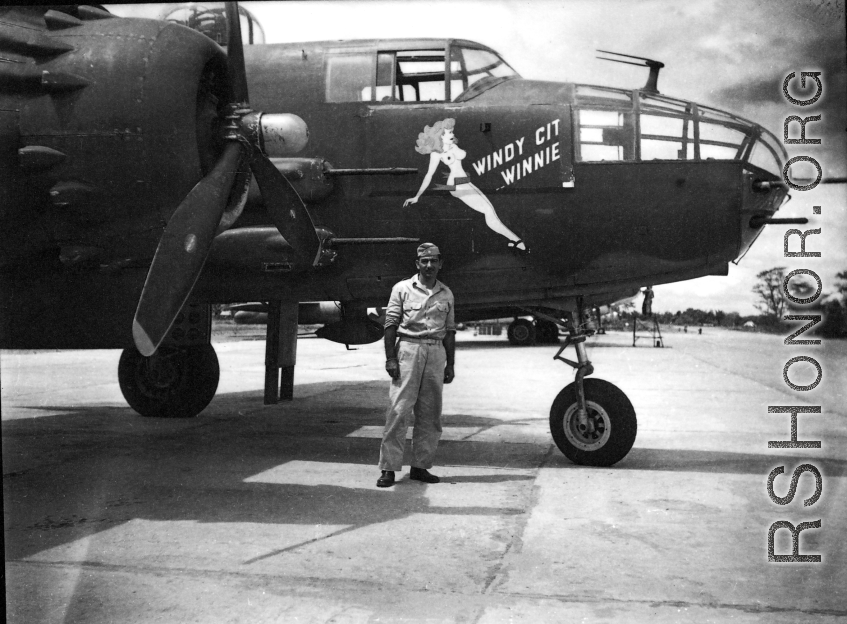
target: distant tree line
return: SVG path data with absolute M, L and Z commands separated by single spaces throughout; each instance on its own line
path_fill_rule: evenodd
M 836 275 L 837 279 L 833 290 L 820 293 L 813 303 L 805 305 L 796 304 L 785 297 L 783 285 L 786 274 L 786 267 L 775 267 L 757 274 L 757 281 L 752 290 L 758 296 L 757 307 L 762 313 L 759 323 L 764 327 L 780 331 L 787 322 L 796 326 L 796 322 L 784 321 L 784 316 L 793 314 L 822 315 L 822 321 L 816 325 L 812 332 L 827 337 L 847 337 L 847 271 L 841 271 Z M 809 298 L 815 296 L 818 286 L 814 279 L 801 273 L 790 280 L 789 291 L 794 298 Z
M 757 281 L 752 289 L 757 298 L 755 306 L 761 314 L 747 315 L 719 310 L 702 310 L 689 307 L 683 311 L 654 313 L 653 317 L 662 325 L 705 327 L 711 326 L 735 329 L 746 329 L 753 328 L 758 331 L 782 333 L 789 327 L 796 327 L 797 321 L 784 321 L 784 316 L 793 314 L 822 315 L 822 320 L 810 332 L 826 337 L 847 337 L 847 270 L 838 273 L 833 291 L 823 291 L 813 304 L 798 305 L 785 298 L 783 287 L 786 271 L 785 267 L 775 267 L 757 274 Z M 623 329 L 626 323 L 630 323 L 636 318 L 645 318 L 643 314 L 639 314 L 632 302 L 612 306 L 613 315 L 603 322 L 610 329 Z M 812 278 L 802 274 L 793 277 L 790 283 L 790 294 L 796 298 L 807 298 L 813 296 L 817 290 L 817 285 Z
M 652 317 L 662 325 L 693 326 L 716 326 L 732 328 L 740 327 L 750 320 L 757 324 L 761 316 L 757 315 L 743 316 L 736 312 L 725 312 L 721 310 L 701 310 L 690 307 L 683 311 L 653 313 Z M 619 322 L 629 322 L 636 318 L 645 318 L 643 314 L 638 313 L 633 307 L 612 306 L 613 311 L 617 312 Z M 609 321 L 606 326 L 614 327 L 615 321 Z

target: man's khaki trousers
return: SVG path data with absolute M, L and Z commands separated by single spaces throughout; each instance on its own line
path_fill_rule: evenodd
M 427 469 L 432 467 L 435 453 L 442 433 L 441 419 L 443 382 L 446 356 L 442 341 L 428 340 L 429 344 L 401 340 L 398 344 L 397 354 L 400 371 L 400 379 L 392 379 L 389 394 L 390 403 L 386 415 L 386 423 L 380 451 L 379 469 L 383 470 L 398 471 L 402 469 L 407 426 L 414 426 L 412 442 L 412 467 Z

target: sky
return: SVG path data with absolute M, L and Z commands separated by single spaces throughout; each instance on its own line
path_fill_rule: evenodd
M 597 48 L 651 58 L 665 63 L 659 78 L 659 90 L 665 94 L 719 108 L 760 123 L 781 138 L 785 117 L 821 115 L 821 121 L 808 123 L 806 138 L 821 138 L 821 145 L 786 145 L 790 157 L 804 155 L 817 159 L 825 177 L 847 177 L 847 81 L 844 0 L 573 0 L 390 0 L 374 1 L 346 0 L 322 2 L 242 2 L 242 6 L 255 15 L 265 31 L 266 43 L 364 38 L 451 37 L 475 40 L 496 50 L 525 78 L 636 88 L 644 85 L 647 69 L 597 60 Z M 807 251 L 821 251 L 821 258 L 783 258 L 783 234 L 793 226 L 767 226 L 748 254 L 723 277 L 709 277 L 656 287 L 653 309 L 658 312 L 700 308 L 755 314 L 753 287 L 758 272 L 777 266 L 814 270 L 821 278 L 825 293 L 834 290 L 836 272 L 847 271 L 847 185 L 821 185 L 807 192 L 791 191 L 792 199 L 781 208 L 777 217 L 809 217 L 807 228 L 821 228 L 821 234 L 807 237 Z M 787 74 L 820 71 L 824 93 L 814 105 L 799 107 L 788 102 L 781 91 Z M 111 11 L 123 16 L 162 17 L 173 5 L 109 5 Z M 805 99 L 815 92 L 809 83 L 804 91 L 794 79 L 790 89 L 796 99 Z M 815 175 L 795 165 L 791 174 L 797 178 Z M 821 215 L 812 214 L 814 205 L 821 205 Z M 202 3 L 210 8 L 221 3 Z

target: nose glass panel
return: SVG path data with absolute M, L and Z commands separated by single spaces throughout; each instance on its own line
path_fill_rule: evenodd
M 787 157 L 785 150 L 774 135 L 756 123 L 717 109 L 687 101 L 639 91 L 584 85 L 576 85 L 577 134 L 576 157 L 581 162 L 676 160 L 741 160 L 778 176 Z

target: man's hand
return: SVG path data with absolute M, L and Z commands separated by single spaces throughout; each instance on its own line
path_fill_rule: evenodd
M 391 378 L 397 380 L 400 376 L 400 372 L 398 360 L 395 358 L 389 358 L 386 362 L 385 368 Z
M 453 365 L 449 364 L 445 366 L 444 377 L 444 383 L 447 384 L 451 383 L 455 377 Z

